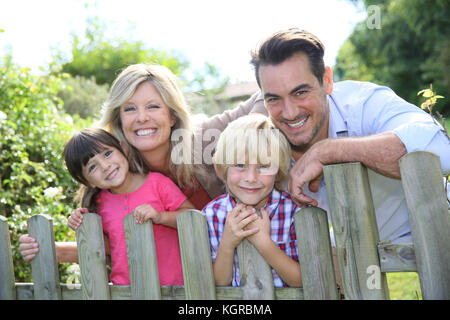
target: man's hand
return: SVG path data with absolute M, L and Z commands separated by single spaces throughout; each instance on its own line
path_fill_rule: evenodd
M 307 182 L 310 192 L 318 192 L 320 181 L 323 175 L 323 168 L 324 164 L 321 160 L 319 150 L 322 144 L 321 141 L 315 144 L 306 152 L 303 155 L 295 164 L 291 169 L 289 173 L 288 190 L 292 198 L 299 206 L 303 208 L 307 206 L 317 206 L 318 202 L 314 199 L 304 194 L 304 187 Z

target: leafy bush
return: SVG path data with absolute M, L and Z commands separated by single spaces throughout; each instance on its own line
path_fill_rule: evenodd
M 67 74 L 63 81 L 65 86 L 58 92 L 58 96 L 64 101 L 64 110 L 68 113 L 72 115 L 78 114 L 82 118 L 89 118 L 87 117 L 100 118 L 101 105 L 106 99 L 108 95 L 108 89 L 107 85 L 98 85 L 96 82 L 94 77 L 88 78 L 77 76 L 73 77 Z
M 83 127 L 88 125 L 88 121 L 77 120 L 64 113 L 61 99 L 57 97 L 57 92 L 62 88 L 62 78 L 57 76 L 38 77 L 33 75 L 26 69 L 20 69 L 9 62 L 0 67 L 0 213 L 8 218 L 16 277 L 16 281 L 31 281 L 30 264 L 23 261 L 18 250 L 18 237 L 27 232 L 26 220 L 35 214 L 47 214 L 53 218 L 56 241 L 66 241 L 74 239 L 74 233 L 67 228 L 66 217 L 74 207 L 71 195 L 76 191 L 77 186 L 63 165 L 61 154 L 65 143 L 73 133 L 74 127 Z M 60 265 L 62 282 L 67 277 L 66 266 Z

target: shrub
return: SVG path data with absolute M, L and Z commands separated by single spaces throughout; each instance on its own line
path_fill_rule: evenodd
M 20 69 L 10 63 L 0 67 L 0 214 L 5 215 L 8 219 L 13 255 L 16 281 L 31 281 L 30 264 L 23 261 L 18 250 L 18 239 L 20 235 L 27 233 L 26 222 L 28 218 L 35 214 L 47 214 L 53 218 L 56 241 L 66 241 L 74 239 L 74 233 L 67 228 L 66 218 L 73 208 L 73 201 L 71 196 L 77 187 L 65 168 L 61 156 L 64 145 L 73 132 L 74 128 L 88 125 L 88 121 L 77 120 L 77 125 L 71 116 L 64 113 L 61 99 L 56 95 L 62 86 L 62 79 L 57 76 L 50 76 L 40 77 L 30 74 L 27 69 Z M 66 265 L 60 265 L 61 281 L 67 277 Z
M 69 114 L 73 115 L 77 114 L 82 118 L 89 118 L 87 117 L 99 118 L 102 104 L 106 99 L 108 95 L 108 89 L 107 85 L 98 85 L 96 82 L 94 77 L 88 78 L 77 76 L 73 77 L 69 75 L 63 79 L 64 86 L 58 93 L 58 95 L 64 103 L 64 110 Z

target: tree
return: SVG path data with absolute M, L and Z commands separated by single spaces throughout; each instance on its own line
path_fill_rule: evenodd
M 167 67 L 178 76 L 190 65 L 189 61 L 180 53 L 175 51 L 170 53 L 160 50 L 149 48 L 141 41 L 130 41 L 118 38 L 110 39 L 105 37 L 106 25 L 97 17 L 89 17 L 87 20 L 87 26 L 84 38 L 72 33 L 72 45 L 70 61 L 64 61 L 67 60 L 61 52 L 56 53 L 54 59 L 58 62 L 62 64 L 61 72 L 69 73 L 74 76 L 81 76 L 87 78 L 94 77 L 97 84 L 106 84 L 110 86 L 115 78 L 123 69 L 129 65 L 139 63 L 156 63 L 161 64 Z
M 370 27 L 368 21 L 362 21 L 355 28 L 353 32 L 341 48 L 336 59 L 334 72 L 338 80 L 350 79 L 371 81 L 391 87 L 398 94 L 405 99 L 417 105 L 421 103 L 417 93 L 420 89 L 428 87 L 432 83 L 437 92 L 446 97 L 440 104 L 436 106 L 436 111 L 450 113 L 450 75 L 447 70 L 450 62 L 450 23 L 448 16 L 450 9 L 450 2 L 445 0 L 438 0 L 431 2 L 424 0 L 397 0 L 393 1 L 383 0 L 352 0 L 359 6 L 362 2 L 367 9 L 375 7 L 379 9 L 381 24 L 379 29 Z

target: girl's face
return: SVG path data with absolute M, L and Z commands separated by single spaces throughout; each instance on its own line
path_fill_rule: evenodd
M 90 185 L 90 187 L 97 187 L 101 189 L 109 189 L 114 193 L 124 193 L 120 191 L 127 187 L 128 180 L 127 180 L 129 168 L 128 162 L 126 158 L 119 150 L 114 147 L 104 145 L 105 149 L 91 158 L 89 160 L 83 167 L 83 175 Z
M 239 202 L 259 208 L 264 206 L 271 192 L 274 187 L 276 175 L 271 167 L 257 164 L 237 164 L 228 168 L 227 173 L 226 182 L 228 190 L 237 200 Z
M 139 85 L 131 98 L 124 104 L 120 108 L 120 116 L 123 132 L 128 142 L 141 152 L 146 152 L 160 150 L 167 152 L 170 147 L 171 128 L 176 122 L 176 118 L 170 114 L 170 109 L 164 102 L 160 94 L 154 86 L 154 85 L 148 82 L 144 82 Z

